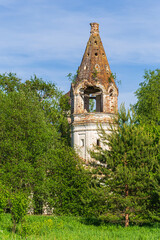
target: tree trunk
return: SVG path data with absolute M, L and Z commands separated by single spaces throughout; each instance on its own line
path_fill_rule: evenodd
M 128 227 L 129 225 L 129 214 L 127 213 L 129 208 L 127 207 L 126 206 L 125 220 L 125 227 Z M 128 195 L 128 186 L 126 183 L 125 188 L 125 194 L 127 198 Z
M 129 214 L 127 212 L 125 215 L 125 227 L 128 227 L 129 225 Z M 127 209 L 126 208 L 126 210 L 127 210 Z
M 12 231 L 14 234 L 16 231 L 16 222 L 13 218 L 13 222 Z

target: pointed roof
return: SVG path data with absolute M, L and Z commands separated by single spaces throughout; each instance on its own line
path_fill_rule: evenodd
M 76 85 L 80 82 L 84 80 L 86 80 L 90 82 L 91 83 L 95 83 L 93 82 L 98 81 L 107 88 L 111 82 L 115 84 L 113 77 L 111 77 L 111 71 L 105 52 L 99 33 L 99 24 L 97 23 L 90 23 L 91 26 L 90 37 L 87 44 L 80 67 L 79 67 L 76 81 Z

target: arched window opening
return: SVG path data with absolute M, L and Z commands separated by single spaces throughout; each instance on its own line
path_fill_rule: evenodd
M 84 91 L 84 109 L 88 112 L 103 112 L 103 104 L 102 99 L 103 101 L 102 95 L 102 91 L 101 89 L 97 87 L 92 87 L 91 86 L 87 87 Z
M 84 139 L 81 139 L 81 147 L 84 147 Z
M 110 89 L 109 94 L 110 97 L 114 96 L 113 95 L 113 89 Z

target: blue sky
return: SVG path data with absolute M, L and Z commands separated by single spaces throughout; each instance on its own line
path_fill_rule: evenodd
M 89 22 L 98 22 L 100 25 L 100 34 L 106 53 L 112 72 L 117 74 L 117 79 L 122 81 L 119 87 L 119 104 L 124 101 L 127 107 L 131 103 L 135 103 L 136 99 L 134 93 L 139 86 L 139 83 L 143 81 L 144 70 L 160 68 L 160 0 L 78 0 L 24 0 L 0 0 L 0 73 L 9 72 L 17 73 L 20 78 L 26 79 L 35 74 L 47 81 L 53 81 L 62 91 L 67 92 L 70 88 L 70 83 L 66 77 L 67 73 L 75 73 L 81 61 L 90 33 Z

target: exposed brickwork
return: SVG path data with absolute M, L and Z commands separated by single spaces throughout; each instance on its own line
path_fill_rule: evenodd
M 86 152 L 88 147 L 90 148 L 95 142 L 98 138 L 98 134 L 96 132 L 97 127 L 96 127 L 98 123 L 104 123 L 108 124 L 112 122 L 113 116 L 117 113 L 118 107 L 117 101 L 118 95 L 118 90 L 113 77 L 112 76 L 110 67 L 105 53 L 101 39 L 99 33 L 99 23 L 91 23 L 90 37 L 86 47 L 85 52 L 80 65 L 75 83 L 72 83 L 71 90 L 71 110 L 72 118 L 71 116 L 72 128 L 72 142 L 73 146 L 77 145 L 80 146 L 82 139 L 85 138 L 84 143 L 85 143 L 84 150 L 82 145 L 81 148 L 81 152 L 83 149 L 85 153 L 81 154 L 83 158 L 87 156 L 88 159 L 90 157 Z M 96 113 L 89 113 L 89 99 L 94 99 L 96 102 L 96 107 L 95 109 Z
M 91 34 L 87 44 L 85 52 L 80 66 L 78 70 L 79 73 L 77 77 L 76 83 L 78 84 L 79 81 L 84 81 L 82 80 L 86 79 L 91 83 L 94 85 L 98 81 L 105 86 L 106 90 L 108 87 L 110 82 L 114 83 L 114 79 L 111 76 L 111 71 L 105 52 L 99 33 L 99 25 L 96 23 L 91 23 Z

